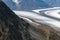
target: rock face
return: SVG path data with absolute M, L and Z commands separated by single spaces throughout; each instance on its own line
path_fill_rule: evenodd
M 60 37 L 57 33 L 57 31 L 51 28 L 50 27 L 50 26 L 43 24 L 36 25 L 39 23 L 36 24 L 34 22 L 33 24 L 31 23 L 26 22 L 28 21 L 21 19 L 23 18 L 19 18 L 16 14 L 13 13 L 15 12 L 13 12 L 0 0 L 0 40 L 60 40 Z
M 11 11 L 1 0 L 0 3 L 0 40 L 32 40 L 30 37 L 29 33 L 27 29 L 28 29 L 28 25 L 30 25 L 22 19 L 20 18 Z

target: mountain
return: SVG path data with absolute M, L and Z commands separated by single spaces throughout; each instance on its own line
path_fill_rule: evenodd
M 7 4 L 5 5 L 9 5 L 7 6 L 11 8 L 11 9 L 22 10 L 30 10 L 42 8 L 46 8 L 51 7 L 50 5 L 45 2 L 41 0 L 18 0 L 19 4 L 17 6 L 17 4 L 12 1 L 14 0 L 2 0 Z
M 43 1 L 41 0 L 26 0 L 22 1 L 20 8 L 21 6 L 21 10 L 32 10 L 42 8 L 47 8 L 51 6 L 49 5 Z
M 5 5 L 9 5 L 7 6 L 9 7 L 13 10 L 30 10 L 43 8 L 54 7 L 60 7 L 60 0 L 46 0 L 48 1 L 44 0 L 2 0 L 3 1 L 7 4 Z M 15 1 L 18 1 L 16 2 L 20 4 L 17 4 L 16 5 Z
M 16 4 L 11 0 L 2 0 L 9 8 L 15 10 L 16 8 Z
M 28 21 L 22 19 L 24 18 L 22 18 L 17 16 L 13 11 L 8 8 L 10 7 L 8 7 L 0 0 L 0 40 L 60 40 L 60 35 L 56 34 L 59 32 L 55 30 L 54 30 L 49 26 L 45 24 L 39 23 L 37 23 L 33 21 L 32 23 L 28 23 Z M 52 26 L 52 25 L 51 24 L 51 26 Z
M 44 0 L 43 1 L 47 3 L 53 7 L 60 7 L 60 0 L 46 0 L 48 1 Z

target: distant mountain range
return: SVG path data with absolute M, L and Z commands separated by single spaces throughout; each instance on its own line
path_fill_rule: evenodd
M 53 7 L 60 7 L 60 0 L 42 0 L 47 3 Z
M 46 0 L 48 1 L 44 0 L 18 0 L 19 4 L 14 3 L 13 0 L 1 0 L 3 1 L 7 4 L 5 5 L 9 5 L 7 6 L 9 7 L 13 10 L 30 10 L 43 8 L 53 7 L 56 6 L 54 7 L 59 6 L 60 6 L 59 1 L 60 3 L 60 0 Z

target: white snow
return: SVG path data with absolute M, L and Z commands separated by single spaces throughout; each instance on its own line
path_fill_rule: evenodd
M 11 0 L 17 4 L 19 4 L 18 0 Z
M 60 19 L 60 10 L 52 10 L 50 11 L 46 11 L 45 13 L 46 15 L 54 17 Z
M 50 24 L 55 26 L 51 28 L 55 28 L 53 29 L 60 31 L 60 21 L 55 20 L 50 18 L 39 15 L 32 12 L 22 11 L 14 11 L 16 14 L 17 15 L 20 17 L 20 16 L 28 18 L 35 20 L 35 21 L 40 23 L 41 22 L 46 24 Z M 32 21 L 31 20 L 31 22 L 32 22 Z
M 53 10 L 58 9 L 56 10 L 60 9 L 60 7 L 52 7 L 54 8 L 49 8 L 41 9 L 31 10 L 37 13 L 39 13 L 39 11 L 49 10 Z

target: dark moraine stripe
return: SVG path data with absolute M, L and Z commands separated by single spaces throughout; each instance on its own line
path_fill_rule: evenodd
M 28 26 L 30 25 L 26 22 L 21 18 L 20 18 L 15 14 L 13 14 L 15 13 L 11 11 L 5 4 L 6 3 L 4 3 L 0 0 L 0 40 L 32 40 L 32 37 L 31 39 L 30 35 L 28 31 Z

